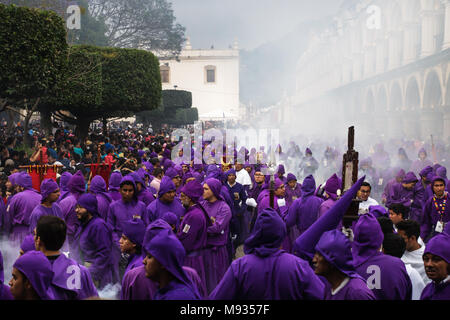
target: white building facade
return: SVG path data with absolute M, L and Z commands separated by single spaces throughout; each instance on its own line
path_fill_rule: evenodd
M 159 58 L 162 84 L 162 90 L 173 89 L 184 90 L 192 92 L 192 107 L 198 108 L 199 120 L 209 120 L 238 119 L 240 103 L 239 100 L 239 50 L 236 41 L 230 49 L 192 49 L 189 39 L 177 59 Z

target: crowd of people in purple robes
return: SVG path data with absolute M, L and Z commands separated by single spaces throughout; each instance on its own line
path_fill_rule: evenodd
M 57 128 L 52 135 L 32 134 L 34 152 L 45 154 L 40 160 L 23 153 L 18 154 L 21 137 L 1 137 L 1 169 L 0 233 L 6 243 L 18 249 L 10 274 L 4 274 L 4 262 L 0 251 L 0 300 L 71 300 L 98 299 L 108 285 L 120 285 L 116 299 L 130 300 L 450 300 L 450 214 L 446 158 L 450 159 L 446 146 L 439 142 L 435 145 L 408 141 L 380 142 L 362 149 L 357 182 L 346 192 L 342 192 L 342 147 L 320 142 L 305 142 L 303 154 L 299 143 L 280 144 L 275 148 L 232 149 L 233 159 L 216 159 L 217 146 L 205 140 L 199 147 L 201 153 L 210 152 L 210 158 L 198 159 L 192 147 L 191 161 L 182 158 L 183 152 L 172 155 L 178 143 L 165 129 L 155 134 L 128 126 L 112 128 L 107 136 L 93 129 L 85 139 L 77 138 L 69 128 Z M 57 165 L 56 178 L 42 179 L 39 191 L 35 189 L 27 169 L 34 164 Z M 351 225 L 343 225 L 343 218 L 355 198 L 359 207 L 356 219 Z M 89 164 L 106 163 L 111 164 L 109 176 L 92 173 Z M 273 152 L 277 153 L 277 163 L 272 162 Z

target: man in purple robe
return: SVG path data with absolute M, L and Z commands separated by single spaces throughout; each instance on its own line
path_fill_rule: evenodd
M 284 176 L 285 172 L 285 168 L 283 164 L 279 164 L 277 169 L 276 176 L 279 179 L 285 184 L 287 184 L 287 178 Z
M 97 175 L 92 178 L 89 188 L 89 191 L 96 196 L 98 204 L 98 212 L 101 218 L 103 218 L 106 222 L 109 206 L 113 200 L 106 190 L 106 183 L 103 177 L 99 175 Z
M 315 268 L 315 273 L 324 277 L 327 281 L 325 291 L 325 300 L 376 300 L 375 296 L 368 287 L 365 281 L 355 270 L 353 264 L 353 259 L 351 251 L 351 245 L 348 239 L 342 232 L 335 229 L 324 233 L 321 237 L 315 248 L 316 252 L 312 262 Z
M 15 300 L 54 300 L 53 290 L 51 285 L 54 274 L 51 264 L 42 252 L 33 250 L 26 253 L 18 258 L 13 265 L 12 277 L 9 283 L 11 293 Z
M 146 273 L 145 266 L 143 265 L 130 270 L 130 271 L 125 274 L 123 279 L 120 297 L 121 300 L 152 300 L 158 289 L 158 283 L 146 277 Z M 206 298 L 207 296 L 206 288 L 195 270 L 186 266 L 181 267 L 198 290 L 202 298 Z M 161 219 L 160 218 L 147 227 L 145 240 L 149 242 L 153 236 L 157 234 L 159 229 L 163 229 L 172 230 L 169 224 Z
M 30 217 L 33 209 L 41 203 L 41 195 L 32 188 L 32 180 L 30 175 L 26 172 L 22 172 L 17 176 L 16 181 L 20 192 L 14 195 L 7 207 L 6 215 L 8 216 L 7 220 L 11 224 L 9 230 L 11 230 L 10 241 L 16 241 L 20 244 L 28 233 L 30 224 Z
M 199 202 L 200 197 L 203 195 L 203 188 L 201 184 L 195 180 L 191 180 L 181 189 L 181 199 L 183 206 L 187 209 L 177 234 L 178 238 L 182 244 L 186 252 L 186 256 L 184 261 L 184 265 L 194 268 L 197 272 L 202 280 L 203 283 L 206 283 L 204 258 L 203 260 L 207 241 L 207 228 L 212 225 L 210 218 L 205 210 Z
M 296 199 L 293 203 L 289 208 L 288 213 L 285 219 L 287 227 L 292 227 L 290 226 L 296 225 L 299 232 L 301 234 L 307 230 L 318 218 L 319 209 L 324 200 L 314 195 L 316 187 L 315 181 L 313 176 L 309 175 L 304 179 L 302 187 L 301 186 L 302 193 L 299 199 Z M 293 243 L 296 239 L 291 239 Z
M 427 200 L 423 208 L 423 217 L 421 227 L 421 237 L 426 243 L 432 237 L 439 233 L 442 233 L 446 225 L 450 220 L 450 206 L 447 206 L 448 196 L 447 190 L 445 192 L 446 183 L 445 179 L 439 176 L 435 176 L 432 180 L 432 184 L 433 196 Z
M 212 178 L 208 178 L 203 185 L 204 192 L 203 197 L 204 200 L 200 202 L 210 217 L 212 225 L 207 228 L 207 236 L 206 249 L 204 255 L 204 259 L 206 278 L 206 285 L 208 294 L 215 288 L 225 273 L 229 265 L 229 260 L 228 251 L 226 246 L 229 238 L 229 225 L 232 215 L 231 210 L 221 196 L 220 192 L 222 184 L 219 180 Z
M 134 179 L 136 187 L 138 201 L 142 201 L 147 207 L 153 200 L 154 202 L 155 198 L 153 194 L 149 191 L 147 189 L 145 186 L 145 183 L 141 176 L 136 172 L 134 172 L 130 174 L 133 179 Z
M 113 243 L 119 248 L 119 240 L 122 235 L 122 228 L 121 226 L 123 222 L 135 218 L 141 219 L 145 224 L 147 220 L 146 213 L 146 208 L 145 204 L 137 199 L 137 191 L 134 180 L 130 175 L 123 177 L 120 186 L 120 191 L 122 199 L 112 202 L 109 209 L 107 220 L 108 224 L 113 228 Z
M 10 291 L 10 290 L 9 286 L 5 285 L 4 282 L 4 274 L 3 259 L 1 251 L 0 252 L 0 301 L 3 300 L 12 300 L 14 299 Z
M 131 220 L 125 221 L 122 224 L 123 232 L 122 236 L 119 241 L 121 253 L 127 255 L 128 263 L 124 273 L 125 274 L 132 269 L 137 267 L 143 265 L 144 255 L 142 251 L 142 245 L 146 227 L 142 220 L 138 219 Z
M 35 207 L 32 212 L 30 218 L 30 222 L 29 233 L 32 234 L 40 217 L 46 215 L 57 216 L 55 217 L 63 218 L 61 210 L 57 202 L 60 195 L 60 190 L 58 184 L 54 180 L 50 179 L 46 179 L 42 181 L 40 189 L 41 189 L 41 198 L 42 196 L 41 204 Z
M 396 172 L 394 179 L 388 181 L 386 185 L 385 186 L 384 191 L 382 195 L 382 201 L 383 205 L 387 201 L 388 197 L 392 196 L 393 191 L 392 190 L 393 186 L 398 183 L 401 183 L 405 176 L 405 171 L 402 169 L 401 169 Z
M 384 237 L 380 225 L 377 220 L 370 212 L 366 214 L 361 215 L 354 228 L 353 255 L 354 266 L 359 275 L 365 279 L 368 286 L 372 291 L 378 300 L 411 300 L 412 296 L 412 285 L 405 266 L 401 259 L 399 258 L 383 254 L 380 250 Z
M 410 209 L 409 214 L 409 218 L 418 222 L 421 223 L 422 217 L 422 209 L 423 205 L 422 201 L 424 193 L 423 187 L 421 189 L 420 183 L 413 172 L 408 172 L 405 176 L 401 183 L 395 184 L 392 188 L 392 194 L 388 198 L 386 202 L 387 207 L 394 203 L 401 203 L 406 207 Z
M 35 237 L 35 249 L 42 252 L 48 259 L 51 264 L 54 275 L 52 280 L 53 292 L 56 300 L 81 300 L 99 296 L 96 289 L 91 276 L 87 268 L 79 264 L 74 260 L 67 258 L 60 250 L 66 239 L 66 225 L 64 221 L 58 217 L 52 216 L 42 216 L 37 223 Z
M 70 191 L 68 187 L 68 184 L 72 176 L 72 175 L 70 172 L 66 171 L 62 173 L 59 179 L 60 189 L 61 194 L 58 200 L 58 202 L 62 201 L 64 199 L 68 196 L 70 195 Z
M 112 234 L 113 236 L 112 228 L 98 215 L 97 206 L 97 200 L 95 196 L 89 193 L 83 195 L 78 199 L 76 210 L 77 217 L 80 221 L 80 227 L 77 231 L 76 237 L 80 251 L 80 263 L 87 267 L 97 288 L 102 289 L 108 284 L 113 284 L 119 282 L 118 261 L 119 263 L 119 253 L 114 244 Z
M 155 230 L 150 227 L 146 232 L 143 244 L 146 255 L 144 261 L 146 277 L 158 283 L 158 289 L 153 298 L 155 300 L 197 300 L 201 299 L 200 293 L 183 268 L 183 263 L 186 253 L 184 246 L 173 232 L 167 228 L 159 228 Z M 197 193 L 198 187 L 192 185 L 193 180 L 185 185 L 191 184 L 191 191 L 188 191 L 183 188 L 182 194 L 185 198 L 185 191 L 193 197 L 197 197 Z M 189 216 L 189 212 L 185 215 Z M 202 195 L 200 194 L 197 199 Z
M 424 251 L 423 258 L 426 274 L 433 281 L 427 285 L 422 292 L 421 296 L 421 300 L 450 300 L 450 234 L 443 233 L 434 237 L 428 242 Z
M 338 194 L 338 190 L 342 189 L 341 188 L 342 182 L 340 178 L 335 174 L 333 174 L 326 182 L 324 189 L 325 191 L 324 196 L 326 200 L 321 204 L 319 210 L 319 214 L 318 216 L 319 218 L 335 204 L 337 200 Z
M 84 193 L 86 189 L 86 185 L 84 177 L 81 171 L 77 171 L 70 180 L 68 184 L 70 195 L 60 202 L 59 204 L 62 213 L 62 217 L 66 224 L 67 228 L 67 237 L 69 249 L 71 257 L 75 259 L 80 259 L 77 256 L 79 250 L 75 241 L 75 235 L 80 224 L 75 211 L 78 198 Z
M 287 184 L 285 188 L 286 189 L 286 193 L 285 198 L 287 205 L 289 208 L 291 206 L 293 202 L 301 196 L 301 189 L 302 185 L 298 183 L 297 184 L 297 179 L 294 174 L 290 173 L 288 173 L 286 180 Z
M 316 276 L 307 262 L 279 248 L 286 236 L 286 227 L 284 222 L 276 211 L 271 208 L 267 208 L 258 215 L 254 228 L 249 238 L 245 241 L 244 248 L 245 256 L 233 261 L 222 279 L 210 295 L 210 299 L 217 300 L 318 300 L 323 298 L 324 292 L 324 286 L 320 279 Z
M 433 165 L 432 161 L 427 158 L 427 153 L 425 149 L 423 148 L 421 148 L 418 153 L 418 159 L 415 160 L 411 165 L 410 171 L 411 171 L 417 174 L 424 168 L 427 166 L 433 166 Z
M 111 175 L 109 179 L 109 183 L 108 192 L 113 201 L 120 200 L 121 198 L 120 189 L 120 185 L 122 178 L 123 178 L 121 173 L 117 171 L 114 171 Z
M 158 199 L 152 202 L 146 207 L 147 215 L 147 219 L 146 223 L 148 224 L 162 217 L 165 212 L 171 212 L 176 214 L 178 219 L 177 220 L 176 226 L 177 231 L 181 220 L 185 213 L 185 209 L 178 198 L 175 197 L 176 193 L 176 188 L 171 178 L 167 176 L 164 176 L 161 181 L 160 186 L 158 193 Z
M 176 193 L 178 196 L 182 187 L 182 179 L 180 173 L 174 168 L 168 168 L 165 173 L 165 177 L 167 177 L 171 179 L 174 185 L 176 190 Z M 162 180 L 161 179 L 161 184 L 163 183 L 164 176 Z M 161 189 L 161 185 L 160 186 Z

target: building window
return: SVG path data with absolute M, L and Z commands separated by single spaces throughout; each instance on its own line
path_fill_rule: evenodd
M 162 65 L 164 66 L 160 66 L 161 82 L 164 83 L 169 83 L 170 81 L 170 67 L 166 65 Z
M 214 66 L 206 66 L 205 69 L 205 79 L 206 83 L 215 83 L 216 81 L 216 67 Z

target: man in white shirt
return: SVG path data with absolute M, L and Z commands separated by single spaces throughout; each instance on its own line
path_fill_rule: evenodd
M 364 182 L 361 186 L 357 196 L 362 202 L 360 202 L 359 207 L 359 212 L 358 210 L 359 215 L 365 214 L 369 212 L 369 207 L 372 206 L 378 205 L 378 202 L 374 199 L 370 197 L 371 190 L 371 186 L 368 182 Z
M 419 272 L 408 263 L 405 263 L 402 258 L 405 252 L 406 246 L 404 241 L 400 235 L 395 233 L 389 233 L 384 235 L 384 238 L 382 248 L 383 253 L 402 259 L 405 264 L 406 269 L 412 285 L 412 300 L 420 300 L 421 293 L 425 287 L 425 284 Z
M 424 266 L 423 259 L 423 255 L 425 246 L 420 244 L 418 240 L 420 232 L 420 226 L 417 221 L 411 220 L 403 220 L 398 223 L 396 227 L 397 227 L 398 233 L 404 240 L 406 245 L 406 250 L 401 258 L 404 263 L 409 265 L 418 271 L 423 280 L 425 284 L 427 284 L 432 281 L 427 277 Z
M 241 184 L 242 185 L 243 185 L 247 192 L 248 192 L 252 184 L 252 182 L 250 176 L 247 171 L 247 170 L 244 169 L 243 164 L 239 163 L 236 163 L 235 165 L 236 177 L 236 182 Z

